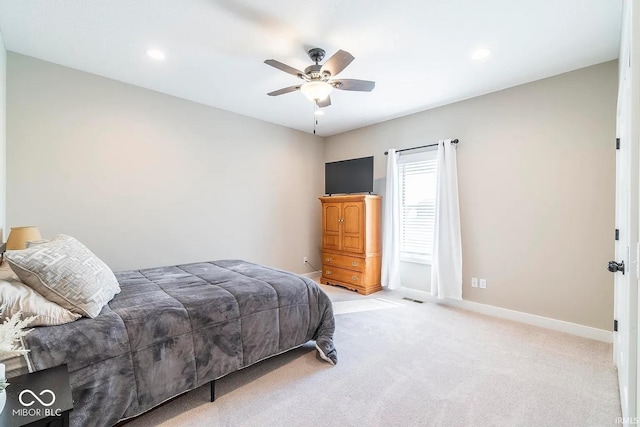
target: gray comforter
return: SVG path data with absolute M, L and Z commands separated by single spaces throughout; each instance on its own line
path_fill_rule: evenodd
M 75 406 L 71 414 L 71 424 L 78 426 L 110 426 L 123 419 L 138 415 L 172 397 L 264 359 L 315 340 L 321 356 L 334 364 L 337 360 L 333 345 L 334 321 L 331 301 L 315 282 L 298 275 L 237 260 L 227 260 L 115 273 L 122 290 L 95 319 L 82 319 L 65 325 L 35 328 L 25 339 L 34 369 L 39 370 L 63 364 L 68 364 Z

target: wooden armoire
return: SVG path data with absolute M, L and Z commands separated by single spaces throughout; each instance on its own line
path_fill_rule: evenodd
M 322 209 L 322 270 L 321 283 L 343 286 L 365 295 L 381 290 L 381 196 L 375 195 L 341 195 L 321 197 Z

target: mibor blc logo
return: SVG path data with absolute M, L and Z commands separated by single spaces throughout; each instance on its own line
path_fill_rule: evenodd
M 15 416 L 29 417 L 40 416 L 60 416 L 62 412 L 60 408 L 49 408 L 55 403 L 56 399 L 55 393 L 48 389 L 43 390 L 38 394 L 29 389 L 24 389 L 18 396 L 19 403 L 24 407 L 20 409 L 12 409 L 12 415 Z M 44 408 L 35 407 L 31 408 L 36 402 Z
M 50 395 L 50 402 L 44 401 L 37 396 L 33 391 L 29 389 L 24 389 L 19 395 L 19 400 L 22 405 L 26 407 L 30 407 L 32 405 L 37 401 L 44 407 L 48 407 L 52 406 L 55 402 L 56 398 L 54 393 L 50 390 L 46 389 L 40 392 L 41 397 L 46 394 Z

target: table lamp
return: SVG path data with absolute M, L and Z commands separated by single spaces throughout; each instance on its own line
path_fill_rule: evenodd
M 12 227 L 6 243 L 6 250 L 19 250 L 26 249 L 26 245 L 27 241 L 34 241 L 43 239 L 42 238 L 37 226 L 26 226 L 22 227 Z

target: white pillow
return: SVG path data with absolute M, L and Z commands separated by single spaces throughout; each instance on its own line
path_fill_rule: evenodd
M 61 235 L 52 240 L 23 250 L 7 251 L 5 255 L 11 267 L 22 282 L 36 291 L 48 300 L 61 306 L 72 312 L 92 318 L 97 317 L 102 309 L 120 290 L 117 280 L 108 266 L 77 240 L 69 236 Z
M 82 316 L 72 313 L 68 310 L 54 303 L 47 300 L 32 289 L 20 282 L 18 278 L 10 268 L 8 263 L 3 263 L 0 267 L 0 308 L 3 308 L 0 322 L 12 316 L 20 310 L 23 318 L 35 316 L 35 320 L 29 326 L 51 326 L 64 324 L 76 320 Z
M 4 280 L 0 280 L 0 306 L 2 309 L 2 315 L 0 315 L 0 321 L 3 321 L 20 311 L 22 319 L 32 316 L 36 317 L 28 326 L 51 326 L 64 324 L 77 320 L 81 316 L 70 311 L 46 299 L 32 289 L 17 280 L 10 279 Z

